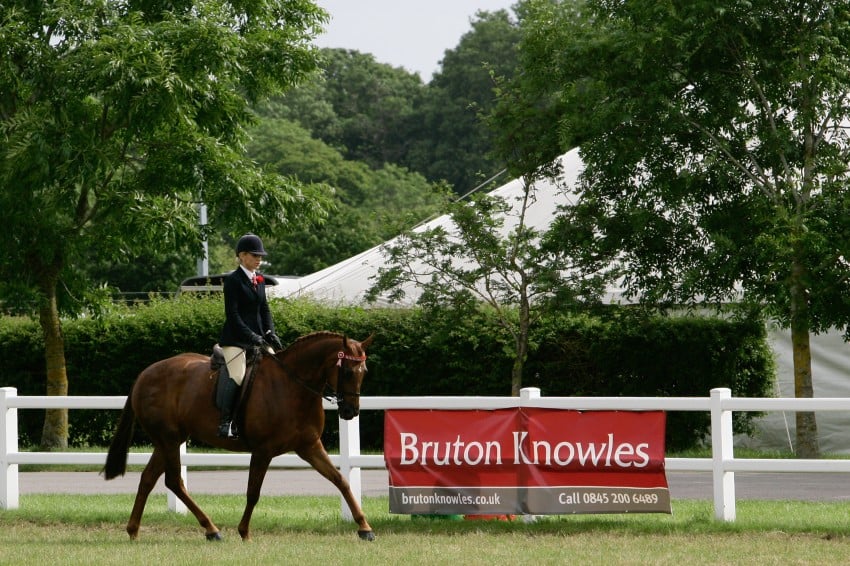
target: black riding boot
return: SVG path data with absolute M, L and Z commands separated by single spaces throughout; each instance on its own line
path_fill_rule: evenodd
M 218 435 L 225 438 L 237 438 L 237 433 L 235 426 L 231 427 L 232 414 L 240 387 L 229 376 L 225 367 L 219 377 L 216 398 L 216 403 L 221 412 Z

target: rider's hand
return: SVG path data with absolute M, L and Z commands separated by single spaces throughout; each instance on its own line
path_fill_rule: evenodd
M 277 351 L 282 350 L 283 346 L 281 341 L 278 336 L 274 333 L 268 333 L 266 341 Z

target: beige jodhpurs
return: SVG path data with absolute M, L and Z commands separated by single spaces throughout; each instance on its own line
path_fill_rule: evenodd
M 222 349 L 229 376 L 237 385 L 241 386 L 243 380 L 245 375 L 246 367 L 246 359 L 245 350 L 236 346 L 223 346 Z
M 241 386 L 245 375 L 247 363 L 246 362 L 246 355 L 244 349 L 236 346 L 223 346 L 222 349 L 229 376 L 237 385 Z M 269 353 L 274 354 L 274 350 L 270 347 L 265 347 Z

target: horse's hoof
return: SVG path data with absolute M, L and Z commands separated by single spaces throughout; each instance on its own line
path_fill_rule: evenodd
M 215 532 L 211 533 L 206 533 L 206 539 L 209 541 L 219 541 L 223 540 L 223 538 L 220 532 Z
M 359 530 L 358 535 L 360 539 L 371 542 L 375 540 L 375 535 L 373 531 L 369 530 Z

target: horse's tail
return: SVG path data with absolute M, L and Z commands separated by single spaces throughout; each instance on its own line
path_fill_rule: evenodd
M 124 475 L 126 471 L 129 449 L 133 436 L 135 421 L 135 415 L 131 403 L 131 397 L 129 394 L 120 418 L 119 423 L 112 441 L 109 448 L 104 468 L 101 473 L 108 480 Z

